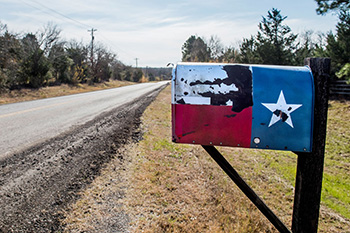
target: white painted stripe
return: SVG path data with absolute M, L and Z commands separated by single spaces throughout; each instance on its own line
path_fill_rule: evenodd
M 209 97 L 194 97 L 188 96 L 190 97 L 182 97 L 186 104 L 190 104 L 203 105 L 210 105 L 210 102 L 211 98 Z

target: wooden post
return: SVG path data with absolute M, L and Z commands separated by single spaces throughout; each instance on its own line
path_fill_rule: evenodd
M 312 152 L 308 153 L 295 153 L 298 155 L 296 181 L 292 225 L 292 229 L 293 233 L 316 233 L 318 228 L 318 222 L 320 206 L 322 183 L 324 160 L 327 121 L 328 99 L 329 86 L 330 60 L 329 58 L 305 58 L 305 65 L 308 65 L 311 69 L 314 77 L 315 95 L 314 118 L 313 143 Z

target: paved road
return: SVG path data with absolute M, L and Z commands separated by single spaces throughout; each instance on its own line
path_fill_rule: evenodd
M 40 142 L 58 135 L 66 131 L 73 126 L 85 123 L 93 119 L 102 113 L 113 109 L 121 105 L 131 101 L 166 84 L 168 82 L 160 82 L 158 83 L 146 83 L 105 90 L 66 96 L 11 104 L 0 106 L 0 159 L 15 152 L 26 148 Z

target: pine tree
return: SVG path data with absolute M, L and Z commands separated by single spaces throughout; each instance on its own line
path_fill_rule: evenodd
M 348 0 L 314 0 L 317 2 L 318 6 L 318 7 L 316 10 L 317 13 L 322 15 L 328 12 L 328 11 L 332 11 L 345 10 L 345 11 L 350 9 L 350 1 Z
M 182 61 L 191 62 L 206 62 L 210 61 L 211 57 L 211 52 L 208 46 L 201 37 L 199 37 L 192 35 L 187 40 L 182 47 Z
M 328 45 L 327 46 L 327 55 L 331 58 L 332 62 L 332 69 L 333 73 L 338 72 L 342 69 L 346 69 L 346 67 L 349 67 L 350 59 L 350 12 L 342 10 L 339 15 L 339 21 L 336 28 L 337 34 L 333 35 L 332 33 L 328 34 L 327 41 Z M 344 78 L 350 79 L 350 77 L 346 77 L 343 75 L 339 75 L 339 77 Z M 346 73 L 347 72 L 342 72 L 338 74 Z
M 293 34 L 289 26 L 285 25 L 283 21 L 288 17 L 286 16 L 282 16 L 279 10 L 274 8 L 268 12 L 267 18 L 263 17 L 262 21 L 258 25 L 259 29 L 258 33 L 254 38 L 253 36 L 249 39 L 244 39 L 240 47 L 241 53 L 241 61 L 244 62 L 265 64 L 286 65 L 291 65 L 295 63 L 294 54 L 296 48 L 295 43 L 297 35 Z

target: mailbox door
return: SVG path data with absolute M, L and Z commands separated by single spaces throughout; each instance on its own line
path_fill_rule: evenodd
M 173 69 L 172 90 L 172 105 L 173 141 L 180 143 L 189 143 L 207 145 L 216 145 L 251 148 L 287 150 L 298 151 L 311 151 L 313 123 L 313 78 L 310 70 L 306 67 L 260 66 L 256 66 L 233 64 L 188 63 L 180 63 Z

